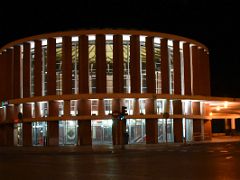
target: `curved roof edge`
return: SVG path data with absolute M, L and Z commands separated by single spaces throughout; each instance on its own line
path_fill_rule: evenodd
M 194 44 L 203 48 L 208 52 L 208 48 L 203 44 L 195 40 L 181 36 L 172 34 L 163 33 L 154 31 L 141 30 L 137 30 L 117 29 L 93 29 L 89 30 L 85 29 L 86 30 L 83 29 L 79 30 L 63 31 L 48 33 L 37 35 L 31 36 L 24 38 L 19 39 L 6 44 L 0 49 L 0 53 L 5 50 L 5 49 L 10 48 L 18 44 L 22 44 L 24 42 L 37 40 L 41 39 L 45 39 L 54 37 L 71 36 L 76 36 L 86 34 L 123 34 L 138 35 L 153 36 L 157 36 L 162 37 L 168 39 L 183 41 L 193 44 Z

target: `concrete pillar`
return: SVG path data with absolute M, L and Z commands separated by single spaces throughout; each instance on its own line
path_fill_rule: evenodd
M 158 119 L 146 119 L 146 143 L 149 144 L 157 144 L 158 142 Z M 154 114 L 154 99 L 146 99 L 145 110 L 146 108 L 146 114 Z
M 13 97 L 15 99 L 20 98 L 20 59 L 21 57 L 20 52 L 21 54 L 20 50 L 20 46 L 14 46 L 14 79 L 13 84 L 14 82 L 13 87 L 14 88 Z
M 70 100 L 64 100 L 64 116 L 70 116 L 71 107 Z
M 47 129 L 48 133 L 47 131 L 48 138 L 47 143 L 48 146 L 58 146 L 59 144 L 59 122 L 57 121 L 48 121 L 47 123 L 48 127 L 47 125 Z M 52 116 L 58 116 L 59 112 L 59 102 L 53 101 L 49 101 L 49 114 L 50 118 Z
M 32 146 L 32 123 L 30 122 L 23 122 L 23 128 L 22 126 L 23 130 L 22 130 L 23 132 L 23 146 Z M 29 104 L 25 103 L 24 105 L 23 103 L 23 118 L 31 118 L 32 116 L 31 107 L 33 105 Z
M 98 115 L 105 115 L 105 114 L 104 100 L 103 99 L 99 99 L 98 102 Z
M 174 118 L 173 122 L 174 124 L 174 142 L 183 142 L 183 129 L 182 118 Z M 182 113 L 182 104 L 181 100 L 174 100 L 173 103 L 173 114 L 176 115 L 181 115 Z
M 124 91 L 124 75 L 123 77 L 124 71 L 123 73 L 124 69 L 123 62 L 124 64 L 123 57 L 123 42 L 122 35 L 114 35 L 113 38 L 113 92 L 116 93 L 123 93 Z M 113 145 L 119 145 L 123 144 L 123 134 L 126 130 L 126 127 L 124 130 L 123 127 L 123 122 L 116 117 L 113 117 L 112 134 Z M 119 99 L 113 99 L 112 102 L 112 112 L 115 113 L 120 113 L 121 109 L 120 110 L 121 100 Z M 126 126 L 126 125 L 124 126 L 125 128 Z
M 123 125 L 121 120 L 119 120 L 117 116 L 113 116 L 112 134 L 113 144 L 114 145 L 119 145 L 123 144 L 123 134 L 124 130 L 123 129 Z M 113 99 L 112 104 L 112 108 L 113 108 L 112 110 L 113 114 L 116 113 L 121 113 L 120 106 L 121 102 L 120 99 Z
M 160 48 L 161 54 L 161 71 L 162 87 L 162 94 L 169 94 L 169 71 L 168 54 L 168 39 L 161 39 L 161 44 Z
M 204 72 L 206 75 L 204 77 L 204 91 L 205 95 L 209 96 L 211 95 L 210 76 L 210 68 L 209 59 L 209 55 L 207 51 L 204 51 L 204 59 L 203 57 L 204 61 Z
M 88 69 L 88 63 L 89 65 L 88 58 L 88 36 L 82 35 L 80 36 L 79 37 L 79 84 L 79 93 L 89 93 Z M 79 127 L 78 128 L 78 145 L 91 145 L 92 143 L 91 130 L 91 120 L 89 119 L 85 119 L 83 120 L 79 120 L 78 123 Z M 91 101 L 86 99 L 83 99 L 78 101 L 78 115 L 91 115 Z
M 133 35 L 131 36 L 130 37 L 130 73 L 131 81 L 130 79 L 131 87 L 131 93 L 139 93 L 141 92 L 140 81 L 141 80 L 140 77 L 140 45 L 139 36 L 137 35 Z
M 194 141 L 198 141 L 202 140 L 203 135 L 202 132 L 202 120 L 200 119 L 193 119 L 193 137 Z M 200 115 L 200 102 L 192 102 L 192 114 L 195 115 Z
M 42 96 L 42 45 L 41 41 L 37 40 L 35 42 L 35 50 L 34 54 L 35 52 L 34 61 L 35 59 L 34 64 L 34 96 Z
M 35 110 L 35 118 L 40 118 L 41 116 L 40 112 L 41 114 L 40 108 L 40 104 L 37 102 L 35 102 L 34 104 L 35 108 L 34 106 Z
M 179 45 L 179 41 L 174 40 L 173 43 L 173 58 L 174 74 L 174 94 L 181 94 L 181 69 L 180 54 Z
M 155 76 L 155 72 L 154 53 L 154 38 L 152 37 L 146 37 L 146 73 L 147 89 L 147 93 L 155 93 L 156 91 Z M 146 143 L 149 144 L 157 144 L 158 142 L 158 120 L 156 119 L 146 119 Z M 154 114 L 155 110 L 155 106 L 154 108 L 155 103 L 155 99 L 146 99 L 145 110 L 146 110 L 146 114 Z
M 231 119 L 225 119 L 225 133 L 226 135 L 230 135 L 231 129 Z
M 96 92 L 99 93 L 106 93 L 106 69 L 107 65 L 106 62 L 106 54 L 105 39 L 105 35 L 96 35 Z
M 78 128 L 78 145 L 90 145 L 92 144 L 91 129 L 91 120 L 89 119 L 79 120 L 78 123 L 79 127 Z M 78 115 L 90 115 L 91 113 L 91 104 L 90 100 L 82 99 L 83 100 L 79 100 L 78 105 Z
M 62 52 L 62 86 L 63 94 L 71 94 L 72 92 L 72 46 L 71 37 L 67 36 L 65 36 L 63 37 Z
M 197 46 L 192 46 L 192 74 L 192 95 L 198 95 L 202 94 L 200 92 L 200 77 L 199 60 L 199 51 Z
M 10 123 L 13 123 L 16 118 L 17 120 L 17 117 L 15 111 L 15 107 L 12 105 L 8 105 L 6 108 L 6 121 Z
M 183 46 L 183 50 L 184 66 L 184 95 L 191 95 L 191 74 L 190 57 L 190 52 L 189 43 L 184 43 Z
M 0 145 L 3 146 L 13 146 L 13 124 L 11 123 L 6 123 L 8 124 L 4 124 L 0 125 Z
M 80 36 L 79 37 L 79 52 L 78 56 L 79 60 L 79 93 L 89 93 L 89 77 L 88 72 L 89 68 L 88 57 L 88 37 L 84 35 Z
M 236 132 L 236 123 L 235 118 L 232 118 L 231 121 L 231 135 L 234 135 Z
M 146 37 L 146 77 L 147 89 L 147 93 L 156 93 L 155 70 L 154 53 L 154 38 L 152 37 Z
M 123 93 L 124 91 L 124 78 L 123 73 L 124 75 L 123 56 L 123 44 L 122 35 L 114 35 L 113 38 L 113 92 L 116 93 Z
M 139 99 L 137 98 L 136 97 L 133 101 L 133 115 L 139 115 L 140 113 L 139 103 Z
M 25 98 L 30 97 L 30 44 L 28 43 L 24 43 L 23 46 L 23 98 Z
M 56 40 L 53 38 L 49 38 L 47 41 L 48 45 L 47 43 L 47 95 L 56 95 Z
M 1 83 L 2 88 L 3 87 L 4 87 L 5 91 L 5 96 L 6 100 L 14 98 L 13 97 L 13 76 L 14 78 L 13 73 L 13 49 L 7 49 L 6 54 L 6 72 L 3 77 L 5 78 L 6 84 L 3 86 L 2 85 Z
M 212 138 L 212 125 L 211 120 L 209 120 L 205 119 L 204 122 L 204 140 L 211 140 Z

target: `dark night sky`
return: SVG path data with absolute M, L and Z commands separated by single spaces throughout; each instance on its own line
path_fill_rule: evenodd
M 239 78 L 240 58 L 240 52 L 239 24 L 240 10 L 236 0 L 222 0 L 214 2 L 210 0 L 161 0 L 155 1 L 149 0 L 145 1 L 133 0 L 123 1 L 125 0 L 100 1 L 98 2 L 81 0 L 82 5 L 69 1 L 65 4 L 61 1 L 55 4 L 49 4 L 41 1 L 23 6 L 23 1 L 16 3 L 0 4 L 0 47 L 10 41 L 28 36 L 51 32 L 66 30 L 101 28 L 114 28 L 147 30 L 174 34 L 194 39 L 204 44 L 208 47 L 210 52 L 211 86 L 213 96 L 240 97 L 240 82 Z

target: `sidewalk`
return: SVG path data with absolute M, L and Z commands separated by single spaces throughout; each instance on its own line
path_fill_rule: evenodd
M 74 154 L 101 153 L 114 153 L 119 151 L 140 150 L 152 150 L 162 148 L 166 149 L 169 147 L 179 147 L 187 145 L 202 144 L 222 143 L 231 142 L 240 142 L 240 136 L 219 136 L 217 137 L 212 137 L 212 140 L 206 141 L 187 142 L 186 144 L 182 143 L 172 143 L 150 144 L 136 144 L 118 145 L 112 146 L 114 145 L 104 145 L 82 146 L 53 146 L 41 147 L 43 146 L 24 147 L 20 146 L 16 147 L 0 147 L 0 153 L 3 154 L 17 153 L 44 154 L 51 154 L 55 155 L 60 154 Z

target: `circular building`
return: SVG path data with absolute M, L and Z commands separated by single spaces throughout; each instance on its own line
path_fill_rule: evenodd
M 115 145 L 126 144 L 146 143 L 151 144 L 171 142 L 181 142 L 211 139 L 211 122 L 208 115 L 208 104 L 202 101 L 200 97 L 210 95 L 209 67 L 208 50 L 204 45 L 194 40 L 174 35 L 155 32 L 128 30 L 116 30 L 107 29 L 103 30 L 84 30 L 61 32 L 32 36 L 9 43 L 0 49 L 0 99 L 2 103 L 0 110 L 0 145 L 14 145 L 33 146 L 111 144 Z

